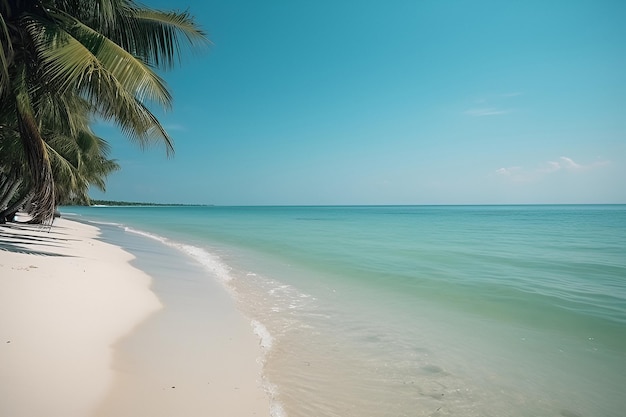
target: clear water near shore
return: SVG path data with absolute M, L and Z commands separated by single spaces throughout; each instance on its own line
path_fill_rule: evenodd
M 220 280 L 236 298 L 240 309 L 250 318 L 264 346 L 266 387 L 273 397 L 273 416 L 509 416 L 618 417 L 626 407 L 623 389 L 626 384 L 626 206 L 280 207 L 133 207 L 65 208 L 62 212 L 69 218 L 115 223 L 128 232 L 141 233 L 178 248 L 204 266 L 208 277 Z

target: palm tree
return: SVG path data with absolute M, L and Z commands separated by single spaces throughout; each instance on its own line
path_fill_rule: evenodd
M 68 137 L 49 129 L 54 126 L 54 119 L 43 118 L 41 132 L 47 139 L 44 143 L 49 156 L 53 174 L 56 203 L 61 204 L 69 202 L 78 203 L 89 203 L 88 191 L 91 185 L 105 191 L 105 177 L 120 167 L 115 161 L 108 159 L 110 148 L 107 142 L 95 135 L 88 127 L 89 112 L 85 102 L 78 101 L 79 106 L 71 113 L 75 124 L 86 126 L 74 137 Z M 0 222 L 9 217 L 22 205 L 29 202 L 33 196 L 29 182 L 23 180 L 29 178 L 23 174 L 27 172 L 24 154 L 17 129 L 8 129 L 9 125 L 0 123 L 3 128 L 0 133 L 3 137 L 0 140 Z M 3 115 L 0 111 L 0 121 Z
M 17 129 L 16 122 L 7 111 L 5 107 L 0 107 L 0 223 L 3 223 L 5 217 L 10 210 L 15 195 L 22 195 L 20 191 L 30 188 L 30 178 L 27 165 Z
M 70 203 L 89 204 L 90 200 L 88 193 L 90 187 L 94 186 L 102 191 L 106 190 L 105 180 L 108 174 L 120 168 L 116 161 L 108 159 L 108 154 L 110 150 L 108 143 L 91 132 L 81 132 L 75 141 L 69 141 L 62 137 L 56 137 L 50 141 L 48 152 L 52 156 L 51 160 L 54 174 L 56 203 L 60 205 Z
M 4 219 L 12 210 L 13 204 L 22 203 L 22 196 L 26 200 L 26 195 L 20 191 L 30 188 L 29 178 L 26 163 L 23 157 L 23 150 L 17 137 L 12 138 L 8 135 L 2 135 L 5 137 L 0 138 L 0 223 L 4 223 Z M 17 194 L 19 197 L 19 201 L 14 198 Z M 5 133 L 1 129 L 0 132 Z
M 164 143 L 168 154 L 173 151 L 172 140 L 148 107 L 155 104 L 169 110 L 171 103 L 171 94 L 154 68 L 170 69 L 179 59 L 181 41 L 193 47 L 207 43 L 205 35 L 187 12 L 164 12 L 141 7 L 131 0 L 0 0 L 0 101 L 7 120 L 14 120 L 29 170 L 29 181 L 32 186 L 33 202 L 31 214 L 34 220 L 43 222 L 52 218 L 56 199 L 50 151 L 46 144 L 53 132 L 62 136 L 76 139 L 80 133 L 88 132 L 82 121 L 72 116 L 78 101 L 83 101 L 95 117 L 116 123 L 129 138 L 144 146 L 154 142 Z M 54 120 L 53 127 L 48 133 L 43 128 L 43 119 Z

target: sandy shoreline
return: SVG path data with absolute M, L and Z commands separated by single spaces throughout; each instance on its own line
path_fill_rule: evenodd
M 172 276 L 170 281 L 156 285 L 158 297 L 151 289 L 155 281 L 147 274 L 129 263 L 134 257 L 120 248 L 97 239 L 100 231 L 95 227 L 59 218 L 50 231 L 38 227 L 22 225 L 0 226 L 0 393 L 0 414 L 15 417 L 40 415 L 66 417 L 144 415 L 229 415 L 234 416 L 269 415 L 268 401 L 260 386 L 259 347 L 250 327 L 223 289 L 205 279 L 178 280 Z M 169 270 L 162 275 L 178 275 Z M 203 300 L 211 294 L 210 303 Z

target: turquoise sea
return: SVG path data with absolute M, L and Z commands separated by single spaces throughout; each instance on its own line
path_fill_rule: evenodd
M 487 416 L 622 417 L 626 412 L 626 205 L 531 205 L 521 206 L 238 207 L 66 207 L 61 210 L 66 218 L 98 223 L 109 230 L 109 239 L 124 247 L 125 236 L 144 236 L 147 244 L 164 244 L 177 248 L 181 256 L 191 258 L 206 270 L 206 278 L 218 280 L 228 288 L 259 337 L 264 350 L 264 379 L 274 417 Z

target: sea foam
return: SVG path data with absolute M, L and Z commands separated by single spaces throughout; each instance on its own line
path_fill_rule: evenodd
M 270 350 L 273 344 L 273 339 L 271 335 L 267 329 L 263 324 L 256 320 L 252 320 L 251 323 L 254 333 L 259 337 L 260 341 L 260 345 L 262 349 L 266 352 Z
M 195 246 L 172 241 L 164 237 L 151 233 L 127 227 L 123 227 L 125 231 L 136 234 L 156 240 L 170 247 L 172 247 L 184 253 L 194 259 L 221 281 L 221 282 L 226 283 L 232 280 L 231 269 L 229 266 L 222 262 L 219 256 L 213 254 L 202 248 Z

